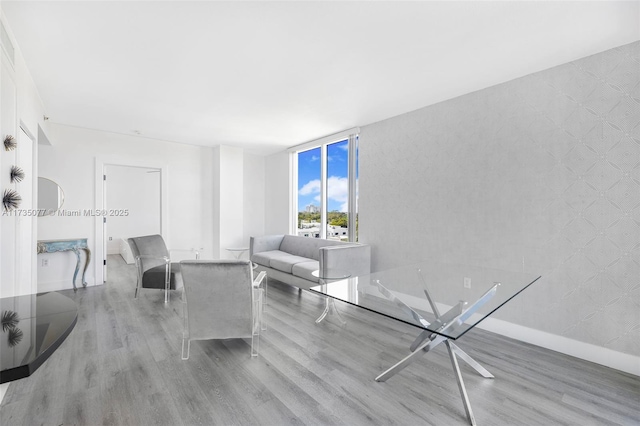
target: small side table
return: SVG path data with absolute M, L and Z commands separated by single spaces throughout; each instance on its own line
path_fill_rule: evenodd
M 227 251 L 231 252 L 234 256 L 236 260 L 239 260 L 245 252 L 249 250 L 249 248 L 247 247 L 232 247 L 230 248 L 226 248 Z
M 319 278 L 319 283 L 325 292 L 327 283 L 346 279 L 351 277 L 351 273 L 340 270 L 329 270 L 322 273 L 318 270 L 312 272 L 312 275 Z M 335 305 L 334 298 L 327 296 L 325 300 L 325 309 L 315 323 L 319 323 L 324 320 L 327 314 L 335 312 L 336 316 L 342 324 L 347 324 L 341 317 Z

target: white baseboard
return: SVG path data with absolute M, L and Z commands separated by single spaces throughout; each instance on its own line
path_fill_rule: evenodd
M 74 289 L 71 283 L 71 279 L 64 280 L 53 281 L 43 282 L 37 282 L 37 292 L 40 293 L 54 291 L 59 291 L 63 290 Z M 87 279 L 87 287 L 98 285 Z M 80 284 L 80 279 L 78 278 L 76 285 L 78 289 L 82 288 L 82 284 Z
M 640 376 L 640 357 L 612 350 L 604 347 L 582 342 L 572 339 L 493 318 L 487 318 L 476 327 L 521 341 L 532 344 L 562 353 L 638 376 Z
M 582 342 L 562 336 L 523 326 L 502 320 L 489 317 L 477 325 L 478 328 L 558 352 L 638 376 L 640 376 L 640 357 L 612 350 L 604 347 Z M 402 299 L 408 304 L 424 311 L 432 312 L 427 300 L 411 296 L 403 295 Z M 446 312 L 450 307 L 443 305 L 437 304 L 440 312 Z

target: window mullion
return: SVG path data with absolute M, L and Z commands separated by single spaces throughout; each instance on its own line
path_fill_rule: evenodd
M 321 168 L 320 203 L 321 216 L 320 233 L 320 238 L 325 239 L 327 238 L 327 210 L 328 206 L 327 201 L 327 191 L 328 177 L 327 175 L 328 169 L 327 165 L 328 161 L 327 154 L 327 144 L 323 144 L 321 147 Z
M 289 209 L 290 214 L 289 227 L 289 234 L 293 235 L 297 235 L 298 225 L 298 154 L 291 153 L 290 156 L 290 174 L 289 179 L 291 183 L 292 192 L 290 190 Z
M 348 143 L 348 160 L 349 164 L 348 169 L 348 232 L 349 241 L 353 242 L 357 241 L 356 227 L 357 209 L 357 178 L 356 174 L 357 166 L 357 137 L 353 134 L 349 136 Z

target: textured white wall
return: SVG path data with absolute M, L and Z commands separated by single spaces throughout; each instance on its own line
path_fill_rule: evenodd
M 360 241 L 373 245 L 373 270 L 378 270 L 428 259 L 506 269 L 524 268 L 544 278 L 495 314 L 499 319 L 634 356 L 640 356 L 640 94 L 640 41 L 605 52 L 360 128 Z

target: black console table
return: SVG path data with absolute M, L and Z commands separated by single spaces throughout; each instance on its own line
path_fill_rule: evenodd
M 13 297 L 0 298 L 0 315 L 2 319 L 2 329 L 0 329 L 0 384 L 29 376 L 39 368 L 63 342 L 73 329 L 77 321 L 78 310 L 75 302 L 69 298 L 56 292 L 51 292 Z

